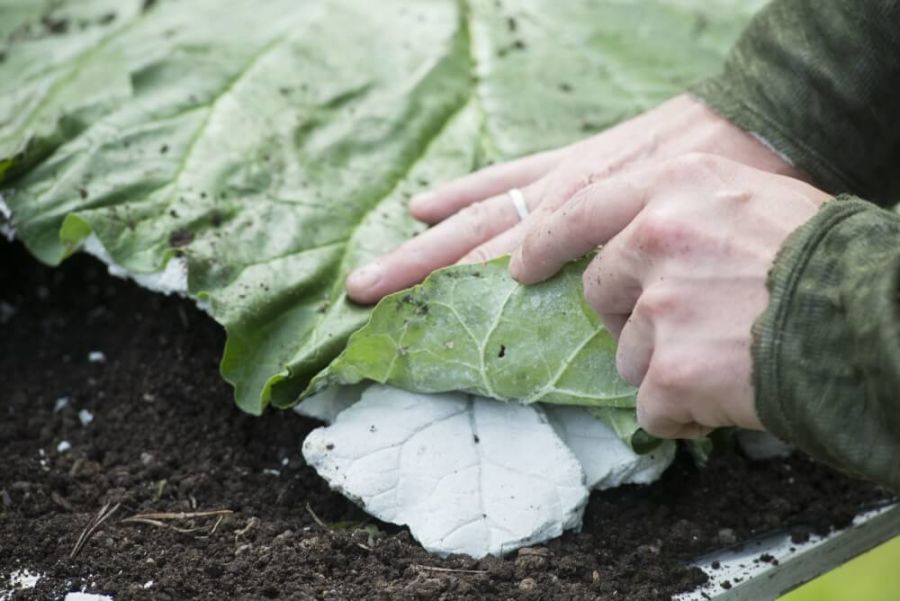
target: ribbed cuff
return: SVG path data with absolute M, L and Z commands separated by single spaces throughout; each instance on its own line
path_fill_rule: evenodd
M 900 492 L 900 436 L 900 293 L 900 215 L 848 196 L 827 202 L 813 218 L 788 237 L 769 275 L 770 304 L 753 325 L 753 354 L 756 410 L 765 428 L 822 461 L 856 475 L 872 479 Z
M 792 349 L 790 357 L 785 357 L 786 340 L 790 338 L 796 348 L 796 337 L 817 330 L 819 314 L 802 303 L 793 302 L 800 295 L 796 292 L 805 278 L 809 261 L 821 243 L 836 226 L 848 218 L 872 206 L 849 196 L 839 196 L 825 204 L 813 218 L 790 235 L 778 255 L 767 280 L 770 296 L 768 306 L 755 322 L 752 329 L 753 339 L 754 382 L 756 391 L 756 408 L 763 425 L 775 435 L 787 441 L 795 442 L 803 438 L 795 429 L 790 408 L 794 391 L 785 386 L 783 369 L 786 364 L 796 362 Z

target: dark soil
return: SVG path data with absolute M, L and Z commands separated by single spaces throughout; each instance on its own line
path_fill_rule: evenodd
M 38 265 L 19 246 L 0 242 L 0 325 L 0 584 L 13 571 L 23 567 L 46 575 L 34 590 L 18 593 L 13 599 L 59 599 L 66 591 L 85 590 L 113 595 L 117 600 L 170 599 L 663 599 L 704 582 L 703 573 L 684 567 L 690 559 L 731 542 L 779 528 L 822 531 L 848 524 L 857 509 L 886 496 L 875 487 L 845 478 L 802 457 L 756 464 L 734 454 L 713 459 L 705 470 L 697 470 L 685 455 L 658 484 L 593 494 L 582 531 L 502 559 L 437 558 L 426 554 L 403 529 L 372 521 L 342 497 L 331 492 L 299 455 L 301 440 L 317 424 L 291 413 L 270 412 L 260 419 L 244 415 L 233 406 L 230 388 L 220 380 L 216 366 L 224 338 L 220 327 L 186 301 L 155 295 L 112 277 L 93 259 L 77 256 L 55 271 Z M 123 520 L 138 513 L 215 511 L 232 510 L 231 515 L 134 523 Z M 105 505 L 118 508 L 71 558 L 77 540 Z M 95 419 L 83 426 L 78 412 L 87 409 Z M 94 350 L 106 354 L 104 363 L 87 359 Z M 61 441 L 69 441 L 71 450 L 57 450 Z M 71 400 L 55 411 L 61 397 Z

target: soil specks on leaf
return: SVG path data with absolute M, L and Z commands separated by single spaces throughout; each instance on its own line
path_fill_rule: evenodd
M 58 34 L 65 34 L 69 29 L 69 20 L 64 18 L 57 18 L 50 15 L 46 15 L 41 19 L 41 23 L 46 31 L 51 34 L 57 35 Z
M 177 229 L 170 234 L 169 241 L 170 246 L 174 248 L 180 248 L 188 245 L 194 240 L 194 235 L 189 229 Z

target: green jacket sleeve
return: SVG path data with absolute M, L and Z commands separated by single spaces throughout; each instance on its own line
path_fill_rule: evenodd
M 833 193 L 848 192 L 883 204 L 897 201 L 900 194 L 900 12 L 900 0 L 774 0 L 752 20 L 727 59 L 723 72 L 695 86 L 691 91 L 714 110 L 741 127 L 756 134 L 814 177 L 818 186 Z
M 845 195 L 825 205 L 818 215 L 788 238 L 770 275 L 770 304 L 754 326 L 753 360 L 757 410 L 764 425 L 773 433 L 822 460 L 900 492 L 900 215 Z M 900 200 L 900 0 L 774 0 L 752 21 L 731 53 L 722 73 L 693 87 L 693 93 L 732 122 L 757 135 L 811 175 L 818 186 L 835 194 L 847 192 L 887 205 Z
M 771 297 L 768 307 L 754 325 L 754 376 L 758 409 L 762 423 L 780 438 L 794 443 L 817 458 L 855 474 L 873 479 L 900 492 L 900 215 L 848 196 L 827 203 L 812 220 L 793 233 L 784 246 L 769 277 Z

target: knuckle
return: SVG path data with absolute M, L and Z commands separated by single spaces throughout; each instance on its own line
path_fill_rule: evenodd
M 654 357 L 646 376 L 645 380 L 652 385 L 653 389 L 659 391 L 674 403 L 679 397 L 678 393 L 688 390 L 695 378 L 695 371 L 690 362 L 676 355 L 669 355 L 662 353 L 657 353 Z
M 690 152 L 676 157 L 664 163 L 661 169 L 660 176 L 665 180 L 673 180 L 677 181 L 686 180 L 691 180 L 709 173 L 717 167 L 719 160 L 716 156 L 710 154 L 695 152 Z
M 658 209 L 647 209 L 634 226 L 633 242 L 637 247 L 638 251 L 648 254 L 659 254 L 668 252 L 674 247 L 681 247 L 693 236 L 692 228 L 684 222 L 673 217 L 666 212 Z
M 638 423 L 647 433 L 662 438 L 667 438 L 672 436 L 676 429 L 675 424 L 672 419 L 668 416 L 663 407 L 654 399 L 641 394 L 643 387 L 638 395 L 637 408 L 636 406 Z
M 649 321 L 655 322 L 663 318 L 671 317 L 679 312 L 682 300 L 677 294 L 661 289 L 652 287 L 644 291 L 635 304 L 634 313 L 646 317 Z

